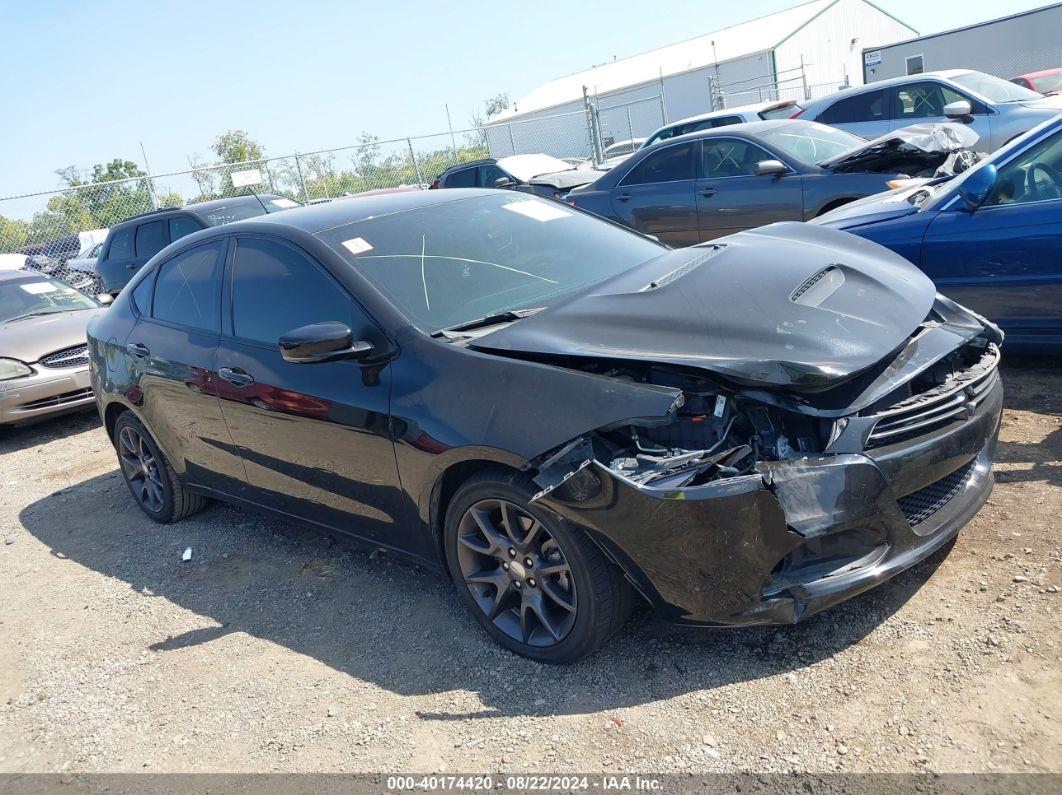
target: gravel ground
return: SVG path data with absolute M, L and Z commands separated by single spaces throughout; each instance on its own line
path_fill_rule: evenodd
M 113 451 L 93 414 L 61 419 L 0 435 L 0 772 L 143 771 L 441 771 L 1062 771 L 1062 653 L 1059 534 L 1062 524 L 1062 372 L 1059 360 L 1025 360 L 1006 366 L 1007 400 L 994 495 L 953 545 L 884 586 L 794 627 L 720 631 L 678 630 L 643 612 L 603 651 L 571 668 L 541 666 L 502 651 L 466 615 L 447 581 L 388 556 L 220 504 L 177 526 L 157 526 L 137 511 L 118 474 Z

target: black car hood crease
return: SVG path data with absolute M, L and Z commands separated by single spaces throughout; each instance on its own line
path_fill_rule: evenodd
M 719 239 L 715 244 L 668 252 L 535 314 L 468 343 L 473 348 L 498 353 L 644 361 L 700 368 L 747 383 L 789 388 L 821 389 L 864 371 L 901 346 L 929 314 L 936 292 L 931 280 L 899 256 L 869 241 L 836 230 L 797 223 L 781 223 Z

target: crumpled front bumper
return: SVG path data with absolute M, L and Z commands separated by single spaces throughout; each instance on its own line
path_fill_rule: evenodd
M 977 513 L 992 491 L 991 467 L 1002 413 L 1002 383 L 998 376 L 985 398 L 965 419 L 915 439 L 859 453 L 812 457 L 761 464 L 757 473 L 683 489 L 656 489 L 628 481 L 596 462 L 542 498 L 542 504 L 585 528 L 665 618 L 682 623 L 725 626 L 792 623 L 878 585 L 944 546 Z
M 30 422 L 57 414 L 89 407 L 95 403 L 91 387 L 88 365 L 78 367 L 47 369 L 34 367 L 34 373 L 28 376 L 0 382 L 0 425 Z

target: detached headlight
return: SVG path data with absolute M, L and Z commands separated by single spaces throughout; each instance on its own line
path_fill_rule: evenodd
M 0 358 L 0 381 L 13 379 L 30 375 L 32 374 L 32 370 L 25 364 L 15 359 L 4 358 Z

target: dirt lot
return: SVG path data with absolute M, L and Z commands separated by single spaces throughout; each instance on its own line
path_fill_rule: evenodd
M 376 553 L 229 507 L 217 506 L 177 526 L 159 526 L 141 516 L 119 478 L 113 451 L 94 415 L 81 415 L 3 434 L 0 443 L 0 772 L 49 771 L 713 771 L 1062 770 L 1062 604 L 1059 539 L 1062 522 L 1062 361 L 1012 362 L 1005 370 L 1007 397 L 994 496 L 952 547 L 871 593 L 791 628 L 715 631 L 676 630 L 639 613 L 616 642 L 576 667 L 543 667 L 501 651 L 465 615 L 448 581 Z

